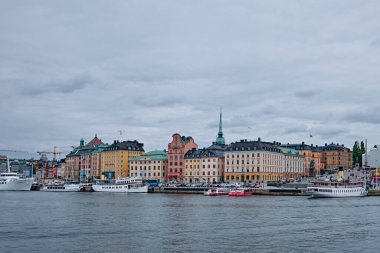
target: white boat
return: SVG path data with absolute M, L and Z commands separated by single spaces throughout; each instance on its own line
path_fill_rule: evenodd
M 30 191 L 34 180 L 33 178 L 23 178 L 19 177 L 17 173 L 11 173 L 10 171 L 10 167 L 9 160 L 7 157 L 7 162 L 8 172 L 0 174 L 0 191 Z
M 43 185 L 42 186 L 40 189 L 40 191 L 57 192 L 78 192 L 82 190 L 82 187 L 78 181 L 78 183 L 70 182 L 54 182 L 52 183 L 51 183 Z
M 229 191 L 229 189 L 225 188 L 210 188 L 212 189 L 208 189 L 208 191 L 204 192 L 204 195 L 207 196 L 213 196 L 228 195 Z
M 358 177 L 354 171 L 349 170 L 345 173 L 341 170 L 336 177 L 332 176 L 328 178 L 321 178 L 318 180 L 314 181 L 312 186 L 307 187 L 307 192 L 311 197 L 318 198 L 331 198 L 354 197 L 362 197 L 367 195 L 368 191 L 366 188 L 366 183 L 365 176 Z
M 148 186 L 144 185 L 143 186 L 143 182 L 141 178 L 122 178 L 124 179 L 112 180 L 96 180 L 95 184 L 92 185 L 92 189 L 96 192 L 106 192 L 127 193 L 147 193 L 148 191 Z

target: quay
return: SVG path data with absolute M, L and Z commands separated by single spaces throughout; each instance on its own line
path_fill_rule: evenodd
M 306 188 L 262 188 L 256 189 L 258 188 L 253 188 L 254 195 L 260 195 L 283 196 L 307 196 L 306 192 Z M 171 193 L 176 194 L 174 193 L 181 194 L 202 194 L 209 189 L 211 188 L 209 187 L 150 187 L 148 191 L 150 193 Z

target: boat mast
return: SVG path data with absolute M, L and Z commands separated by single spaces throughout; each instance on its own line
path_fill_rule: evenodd
M 9 174 L 10 172 L 10 165 L 9 158 L 7 155 L 7 168 Z

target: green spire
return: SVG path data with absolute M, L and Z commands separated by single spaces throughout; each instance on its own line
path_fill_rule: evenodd
M 83 147 L 84 145 L 84 139 L 82 137 L 80 140 L 80 146 Z
M 222 109 L 220 109 L 220 114 L 219 129 L 218 135 L 216 140 L 216 144 L 220 145 L 224 145 L 225 144 L 225 140 L 223 136 L 222 125 Z

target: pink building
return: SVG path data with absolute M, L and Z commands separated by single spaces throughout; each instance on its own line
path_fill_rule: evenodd
M 168 144 L 168 164 L 167 168 L 168 170 L 166 174 L 167 176 L 167 181 L 172 181 L 183 182 L 185 175 L 185 154 L 190 150 L 199 148 L 198 147 L 193 138 L 189 136 L 189 137 L 182 136 L 178 133 L 172 134 L 172 142 Z

